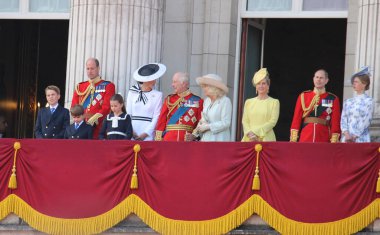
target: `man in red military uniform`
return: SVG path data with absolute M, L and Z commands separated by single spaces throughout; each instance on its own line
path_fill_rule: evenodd
M 73 95 L 71 107 L 77 104 L 83 105 L 85 109 L 85 115 L 87 123 L 94 127 L 94 131 L 93 135 L 94 139 L 98 139 L 98 135 L 104 118 L 110 111 L 110 99 L 115 93 L 115 85 L 108 81 L 103 80 L 99 75 L 99 71 L 100 69 L 98 60 L 94 58 L 89 58 L 86 63 L 86 70 L 89 80 L 76 85 L 75 90 Z
M 200 97 L 192 94 L 189 88 L 189 76 L 185 73 L 178 73 L 174 74 L 172 84 L 175 94 L 172 94 L 165 98 L 156 127 L 155 141 L 165 140 L 163 141 L 185 141 L 185 133 L 191 133 L 198 123 L 201 118 L 201 114 L 203 106 L 203 101 Z
M 339 98 L 335 95 L 325 91 L 325 85 L 329 82 L 328 74 L 325 70 L 321 69 L 316 71 L 313 79 L 314 83 L 314 90 L 302 92 L 298 97 L 291 126 L 290 142 L 297 142 L 299 134 L 299 142 L 329 142 L 333 143 L 338 142 L 341 131 L 340 130 L 340 107 Z

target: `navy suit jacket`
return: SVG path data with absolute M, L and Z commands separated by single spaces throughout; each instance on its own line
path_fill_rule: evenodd
M 71 124 L 68 128 L 67 126 L 64 136 L 65 139 L 93 139 L 93 127 L 85 122 L 83 122 L 79 127 L 78 129 L 75 129 L 75 123 Z
M 58 105 L 54 113 L 52 115 L 49 107 L 45 107 L 40 109 L 38 113 L 35 128 L 35 134 L 36 138 L 49 138 L 60 139 L 64 138 L 64 134 L 66 129 L 70 124 L 70 117 L 69 110 Z

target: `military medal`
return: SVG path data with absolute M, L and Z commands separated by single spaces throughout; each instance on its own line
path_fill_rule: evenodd
M 96 98 L 99 102 L 102 98 L 102 95 L 100 94 L 99 93 L 96 97 Z
M 330 107 L 326 109 L 326 111 L 329 115 L 330 114 L 332 113 L 332 109 Z

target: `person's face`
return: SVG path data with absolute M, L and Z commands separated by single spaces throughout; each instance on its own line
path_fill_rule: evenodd
M 78 124 L 84 120 L 84 115 L 80 115 L 78 116 L 71 116 L 73 117 L 73 121 Z
M 328 77 L 327 79 L 326 75 L 324 71 L 317 71 L 314 76 L 313 80 L 315 88 L 320 89 L 324 88 L 325 86 L 328 82 Z
M 1 117 L 0 118 L 0 133 L 4 133 L 7 127 L 8 126 L 6 120 L 5 122 L 5 118 Z
M 60 96 L 56 91 L 52 90 L 46 90 L 46 97 L 47 101 L 49 104 L 49 105 L 53 106 L 58 103 L 58 101 L 60 98 Z
M 111 100 L 110 103 L 112 112 L 117 114 L 122 112 L 122 110 L 123 104 L 122 104 L 115 100 Z
M 269 85 L 266 79 L 261 80 L 259 83 L 256 84 L 256 89 L 258 93 L 258 95 L 264 95 L 268 94 L 269 89 Z
M 99 67 L 97 67 L 95 61 L 93 60 L 88 60 L 86 64 L 86 69 L 87 75 L 89 79 L 93 79 L 99 76 Z
M 362 81 L 357 77 L 355 77 L 353 81 L 353 85 L 352 83 L 354 91 L 356 91 L 358 93 L 363 93 L 365 89 L 366 85 L 367 84 L 362 83 Z
M 145 82 L 144 81 L 144 86 L 148 87 L 152 89 L 153 89 L 156 83 L 156 80 L 151 81 Z
M 210 97 L 210 89 L 209 85 L 208 85 L 202 84 L 204 85 L 201 85 L 202 90 L 205 96 Z
M 181 81 L 179 77 L 180 76 L 176 74 L 173 76 L 172 83 L 172 87 L 175 93 L 178 94 L 183 92 L 187 89 L 186 84 L 186 83 Z

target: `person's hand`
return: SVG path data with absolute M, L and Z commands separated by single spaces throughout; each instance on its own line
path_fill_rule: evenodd
M 201 123 L 199 126 L 198 124 L 197 130 L 198 128 L 199 132 L 203 133 L 211 129 L 210 128 L 210 127 L 208 123 L 206 122 Z
M 251 131 L 247 133 L 247 137 L 251 140 L 249 141 L 259 141 L 258 135 L 257 137 L 252 131 Z
M 185 136 L 185 141 L 194 141 L 196 137 L 192 134 L 190 133 L 186 133 Z
M 135 136 L 135 140 L 139 140 L 143 141 L 147 136 L 148 138 L 148 134 L 146 133 L 142 133 L 142 134 L 136 137 Z
M 354 142 L 354 140 L 351 135 L 347 132 L 344 132 L 345 140 L 345 142 L 350 143 L 350 142 Z

